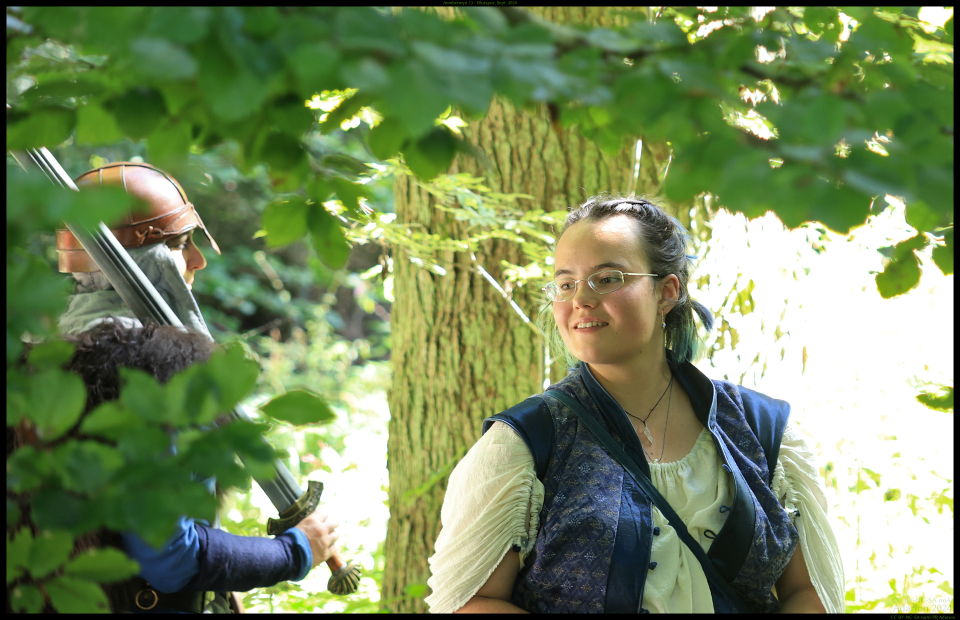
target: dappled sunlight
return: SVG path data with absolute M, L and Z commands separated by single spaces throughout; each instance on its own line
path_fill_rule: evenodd
M 728 331 L 725 347 L 697 365 L 710 377 L 724 377 L 793 404 L 793 418 L 809 437 L 826 480 L 830 517 L 842 551 L 849 605 L 885 599 L 876 609 L 892 611 L 925 596 L 927 603 L 944 599 L 953 580 L 953 414 L 930 410 L 915 399 L 924 385 L 953 385 L 953 276 L 943 276 L 926 252 L 920 254 L 923 276 L 915 290 L 887 301 L 880 297 L 872 273 L 881 270 L 883 257 L 877 250 L 913 236 L 916 232 L 905 223 L 902 203 L 894 203 L 845 236 L 809 226 L 788 232 L 773 214 L 747 222 L 744 217 L 719 210 L 711 221 L 712 235 L 694 274 L 702 281 L 690 294 L 717 312 L 738 277 L 740 290 L 752 280 L 754 309 L 741 316 L 729 303 L 716 315 L 718 326 L 725 319 L 738 337 L 734 348 Z

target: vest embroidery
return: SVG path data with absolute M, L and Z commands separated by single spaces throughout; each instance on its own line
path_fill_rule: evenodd
M 544 499 L 536 542 L 517 578 L 512 602 L 531 612 L 603 612 L 607 604 L 611 565 L 623 501 L 632 502 L 625 515 L 637 515 L 640 544 L 637 569 L 647 573 L 653 530 L 651 504 L 643 494 L 622 494 L 625 472 L 586 428 L 581 428 L 575 415 L 550 398 L 546 401 L 554 427 L 554 449 L 543 477 Z M 716 397 L 716 423 L 711 429 L 724 447 L 731 465 L 738 469 L 747 488 L 734 476 L 741 493 L 745 490 L 756 515 L 749 549 L 731 586 L 751 612 L 775 612 L 780 606 L 770 590 L 787 564 L 798 541 L 798 532 L 766 484 L 768 469 L 764 451 L 746 421 L 737 386 L 725 381 L 713 381 Z M 579 370 L 551 387 L 573 396 L 600 421 L 622 448 L 625 443 L 600 414 Z M 738 522 L 734 527 L 750 527 L 749 522 Z

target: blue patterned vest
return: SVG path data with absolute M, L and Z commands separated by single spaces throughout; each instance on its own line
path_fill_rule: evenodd
M 507 423 L 522 437 L 533 455 L 538 476 L 544 485 L 544 501 L 536 543 L 516 581 L 512 602 L 530 612 L 640 612 L 646 574 L 656 566 L 649 563 L 654 532 L 650 502 L 635 482 L 567 408 L 555 400 L 537 395 L 483 422 L 484 433 L 496 420 Z M 753 612 L 776 612 L 780 605 L 770 590 L 792 556 L 799 535 L 769 487 L 790 405 L 726 381 L 711 381 L 690 363 L 676 364 L 668 350 L 668 361 L 676 378 L 689 397 L 698 418 L 711 435 L 723 462 L 722 474 L 734 477 L 734 498 L 723 527 L 716 534 L 707 556 L 747 609 Z M 596 380 L 585 363 L 552 388 L 572 396 L 599 421 L 647 476 L 650 472 L 638 438 L 621 407 Z M 719 592 L 713 591 L 715 611 L 728 611 L 732 608 Z

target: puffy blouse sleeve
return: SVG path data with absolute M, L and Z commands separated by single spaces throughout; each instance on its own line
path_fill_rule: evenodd
M 536 476 L 532 455 L 522 439 L 507 425 L 497 421 L 468 452 L 451 474 L 441 513 L 441 531 L 436 542 L 434 555 L 428 560 L 431 572 L 428 584 L 432 592 L 425 600 L 432 613 L 451 613 L 466 604 L 486 582 L 510 548 L 519 549 L 521 566 L 535 542 L 543 500 L 543 486 Z
M 799 533 L 801 547 L 811 580 L 825 608 L 827 613 L 843 613 L 845 609 L 844 596 L 844 577 L 841 556 L 837 542 L 827 516 L 827 502 L 824 485 L 819 473 L 815 455 L 798 429 L 789 423 L 784 431 L 773 479 L 772 490 L 783 506 L 791 515 Z

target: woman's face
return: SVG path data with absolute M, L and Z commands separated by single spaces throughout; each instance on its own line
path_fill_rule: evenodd
M 623 287 L 611 293 L 599 294 L 590 287 L 585 278 L 599 271 L 611 269 L 634 273 L 651 273 L 639 240 L 639 223 L 628 215 L 617 215 L 600 221 L 582 220 L 568 229 L 561 238 L 555 252 L 555 279 L 584 280 L 577 284 L 575 294 L 571 300 L 553 303 L 554 317 L 567 348 L 576 358 L 593 365 L 632 363 L 654 343 L 662 344 L 659 324 L 658 296 L 654 278 L 645 276 L 625 276 Z M 600 321 L 602 326 L 584 328 L 577 326 L 592 321 Z
M 166 243 L 170 250 L 181 274 L 186 282 L 189 289 L 192 289 L 192 285 L 195 276 L 195 272 L 206 267 L 206 261 L 201 252 L 193 242 L 193 234 L 195 229 L 173 238 L 167 240 Z

